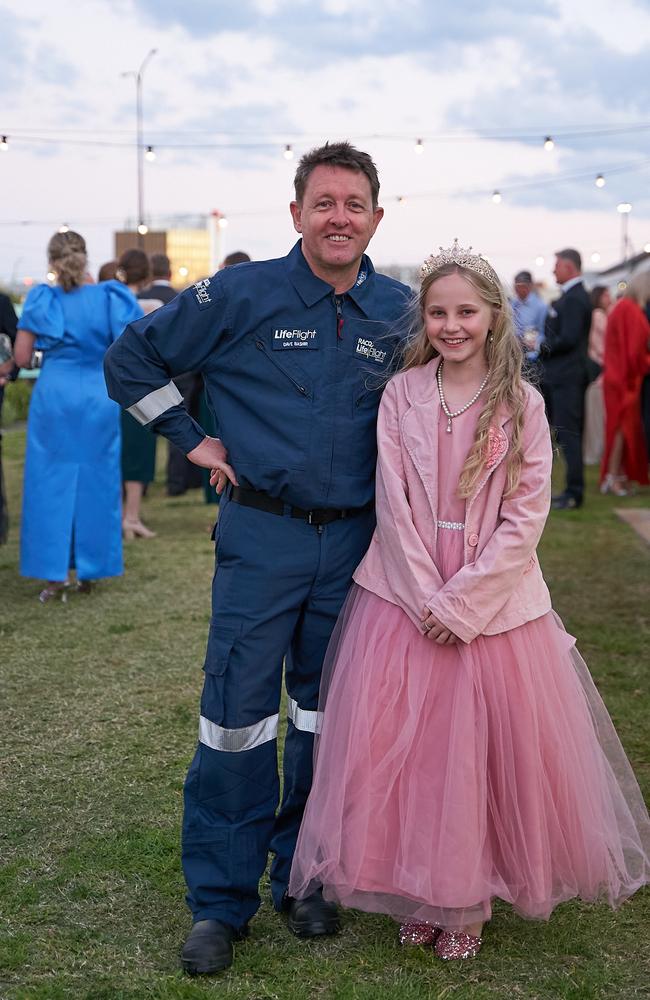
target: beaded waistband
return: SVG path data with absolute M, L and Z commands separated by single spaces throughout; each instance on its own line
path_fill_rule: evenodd
M 437 523 L 438 527 L 441 528 L 460 531 L 464 530 L 465 526 L 464 522 L 447 521 L 443 520 L 438 520 Z

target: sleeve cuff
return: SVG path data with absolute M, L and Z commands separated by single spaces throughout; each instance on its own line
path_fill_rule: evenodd
M 148 425 L 151 430 L 164 436 L 179 448 L 186 455 L 199 445 L 207 435 L 201 427 L 188 413 L 184 406 L 180 404 L 168 409 Z

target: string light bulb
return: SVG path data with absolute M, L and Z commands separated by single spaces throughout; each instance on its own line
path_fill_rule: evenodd
M 228 225 L 228 219 L 224 216 L 220 216 L 217 224 L 220 229 L 225 229 Z
M 617 205 L 617 210 L 620 214 L 624 215 L 628 214 L 632 211 L 632 207 L 631 203 L 627 202 L 622 202 Z
M 145 158 L 148 162 L 153 162 L 156 158 L 156 154 L 154 148 L 150 145 L 146 147 Z
M 0 151 L 7 152 L 9 147 L 7 135 L 2 135 L 0 139 Z
M 143 223 L 140 223 L 137 227 L 137 231 L 139 235 L 144 236 L 148 233 L 149 230 L 147 225 Z
M 424 151 L 424 147 L 422 138 L 417 138 L 415 145 L 415 154 L 421 155 Z
M 646 254 L 650 254 L 650 243 L 646 243 L 643 248 L 643 250 Z
M 56 273 L 52 271 L 48 271 L 46 276 L 48 281 L 51 283 L 54 283 L 56 279 Z
M 600 262 L 601 258 L 601 256 L 599 252 L 595 252 L 591 254 L 591 259 L 592 263 L 596 264 Z
M 551 151 L 555 148 L 555 143 L 552 137 L 547 135 L 544 141 L 544 149 L 547 151 Z
M 542 256 L 540 255 L 535 258 L 535 264 L 539 267 L 540 267 L 544 266 L 545 260 L 546 259 Z
M 502 196 L 499 190 L 495 190 L 492 195 L 492 202 L 495 204 L 500 204 L 502 200 Z
M 184 278 L 188 276 L 189 272 L 188 268 L 185 266 L 180 266 L 178 269 L 178 273 L 180 277 Z
M 58 229 L 58 233 L 63 234 L 68 232 L 70 227 L 65 223 L 63 223 Z
M 294 153 L 291 144 L 286 144 L 283 155 L 288 162 L 294 158 Z
M 595 179 L 595 186 L 598 188 L 603 188 L 606 183 L 605 177 L 599 173 Z

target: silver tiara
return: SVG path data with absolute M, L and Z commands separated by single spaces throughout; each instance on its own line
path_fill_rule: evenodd
M 456 237 L 451 248 L 446 249 L 439 247 L 440 253 L 428 256 L 422 265 L 420 274 L 422 279 L 447 265 L 452 264 L 474 271 L 495 285 L 499 286 L 499 279 L 493 267 L 483 255 L 472 253 L 472 247 L 461 248 Z

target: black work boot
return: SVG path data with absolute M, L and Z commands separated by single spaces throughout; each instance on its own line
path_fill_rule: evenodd
M 233 962 L 233 941 L 240 940 L 248 934 L 248 928 L 240 931 L 229 925 L 214 919 L 199 920 L 194 924 L 181 953 L 181 966 L 189 975 L 210 975 L 229 968 Z
M 290 931 L 298 937 L 307 938 L 335 934 L 341 928 L 336 904 L 324 900 L 321 889 L 309 896 L 303 899 L 297 899 L 287 896 L 285 900 L 284 907 L 287 913 L 287 921 Z

